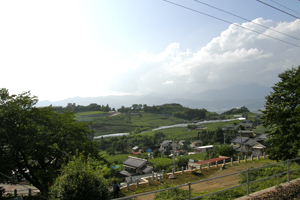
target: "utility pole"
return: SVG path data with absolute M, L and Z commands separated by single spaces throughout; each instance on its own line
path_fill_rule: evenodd
M 241 153 L 243 159 L 243 145 L 242 141 L 241 128 L 239 127 L 240 138 L 241 142 Z

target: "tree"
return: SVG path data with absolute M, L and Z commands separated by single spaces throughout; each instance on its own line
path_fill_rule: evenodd
M 207 155 L 209 158 L 209 153 L 213 155 L 214 157 L 223 156 L 233 157 L 237 152 L 232 145 L 227 144 L 223 144 L 221 145 L 214 145 L 214 147 L 209 151 L 207 151 Z
M 265 110 L 261 111 L 263 113 L 262 120 L 263 126 L 271 128 L 271 130 L 267 137 L 268 137 L 267 142 L 271 146 L 268 150 L 269 158 L 273 159 L 278 161 L 281 160 L 291 159 L 297 157 L 299 149 L 300 143 L 300 74 L 300 66 L 296 68 L 289 69 L 278 75 L 281 80 L 272 87 L 273 91 L 267 96 L 264 98 L 266 99 Z
M 43 195 L 47 196 L 49 187 L 53 182 L 54 178 L 58 175 L 58 171 L 63 163 L 68 162 L 68 157 L 76 154 L 76 152 L 84 152 L 86 156 L 89 154 L 95 158 L 102 159 L 99 153 L 97 145 L 86 137 L 92 132 L 88 130 L 88 124 L 85 122 L 79 122 L 74 119 L 74 114 L 70 112 L 59 113 L 54 111 L 53 107 L 36 108 L 35 105 L 38 101 L 37 97 L 31 96 L 30 92 L 25 92 L 18 95 L 9 95 L 8 89 L 0 89 L 0 154 L 1 172 L 11 176 L 12 170 L 18 178 L 24 178 L 40 190 Z
M 50 190 L 51 199 L 68 200 L 70 199 L 75 200 L 89 199 L 93 200 L 104 199 L 108 199 L 108 180 L 104 176 L 106 168 L 98 167 L 96 166 L 101 166 L 101 164 L 94 160 L 90 158 L 86 159 L 82 156 L 79 157 L 71 161 L 61 169 L 61 175 L 57 177 L 53 185 Z
M 188 166 L 189 160 L 189 158 L 187 158 L 179 157 L 177 163 L 178 166 L 181 170 L 181 167 L 184 167 Z

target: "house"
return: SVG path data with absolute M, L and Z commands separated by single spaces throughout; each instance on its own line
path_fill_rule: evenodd
M 256 138 L 257 141 L 261 141 L 262 142 L 266 140 L 267 138 L 267 134 L 265 133 L 263 134 L 262 134 L 257 137 Z
M 188 151 L 183 149 L 179 149 L 181 150 L 175 150 L 175 155 L 178 156 L 183 155 L 187 155 L 188 153 Z
M 213 148 L 213 145 L 206 145 L 208 146 L 203 146 L 195 147 L 194 150 L 199 153 L 204 153 L 208 151 L 208 150 Z
M 136 155 L 140 155 L 142 152 L 142 150 L 137 146 L 136 146 L 132 148 L 132 154 Z
M 181 146 L 186 145 L 190 145 L 191 143 L 191 142 L 184 140 L 180 140 L 180 142 L 178 144 Z
M 232 140 L 231 141 L 231 145 L 236 149 L 240 147 L 242 143 L 243 144 L 246 143 L 249 139 L 249 137 L 242 137 L 238 136 Z
M 269 146 L 260 141 L 256 141 L 258 140 L 256 139 L 245 137 L 241 137 L 239 136 L 237 137 L 231 141 L 231 143 L 236 150 L 243 153 L 256 155 L 258 154 L 263 155 L 264 150 Z
M 180 149 L 180 145 L 175 142 L 171 140 L 166 140 L 162 142 L 160 147 L 159 150 L 160 151 L 162 155 L 168 155 L 173 154 L 173 149 L 178 150 Z
M 237 126 L 232 125 L 228 125 L 224 127 L 223 126 L 222 131 L 227 133 L 229 132 L 233 133 L 232 132 L 237 129 Z
M 241 121 L 238 125 L 244 127 L 246 129 L 253 129 L 254 127 L 254 126 L 251 120 L 245 120 Z
M 152 163 L 150 163 L 145 159 L 138 158 L 130 156 L 128 156 L 128 158 L 124 161 L 123 162 L 124 170 L 123 170 L 119 173 L 125 176 L 131 176 L 141 174 L 147 174 L 152 172 L 153 170 L 153 168 Z
M 253 138 L 257 135 L 252 131 L 248 130 L 239 130 L 238 134 L 242 136 L 242 137 L 246 137 Z
M 192 142 L 190 145 L 191 148 L 195 148 L 200 146 L 204 143 L 200 140 L 195 140 L 197 141 Z

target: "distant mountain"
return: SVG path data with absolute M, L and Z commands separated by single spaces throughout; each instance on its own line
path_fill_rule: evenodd
M 271 88 L 252 83 L 253 84 L 243 85 L 235 85 L 228 88 L 223 89 L 219 90 L 211 90 L 200 93 L 195 95 L 190 98 L 194 99 L 203 100 L 205 101 L 220 100 L 241 100 L 254 99 L 258 99 L 263 98 L 269 94 L 271 90 Z
M 177 95 L 171 94 L 163 95 L 155 93 L 139 96 L 132 95 L 116 96 L 84 97 L 86 98 L 79 97 L 75 97 L 63 100 L 53 102 L 49 101 L 42 101 L 38 102 L 37 106 L 48 106 L 51 104 L 54 106 L 61 106 L 65 107 L 69 103 L 76 103 L 76 105 L 88 105 L 91 103 L 96 103 L 100 105 L 105 105 L 109 104 L 109 106 L 116 109 L 122 106 L 128 107 L 134 104 L 146 104 L 150 106 L 155 105 L 159 105 L 167 103 L 178 103 L 186 107 L 195 108 L 204 108 L 210 111 L 220 113 L 229 110 L 234 107 L 238 107 L 245 106 L 252 111 L 256 111 L 263 108 L 265 101 L 264 97 L 270 93 L 271 89 L 267 87 L 261 86 L 257 84 L 249 84 L 247 85 L 235 85 L 231 87 L 225 89 L 219 90 L 211 90 L 196 94 L 188 93 Z

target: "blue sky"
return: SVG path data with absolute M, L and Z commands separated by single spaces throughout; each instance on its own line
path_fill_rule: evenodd
M 222 89 L 233 85 L 255 83 L 269 87 L 278 81 L 277 75 L 285 69 L 300 65 L 299 47 L 284 43 L 192 11 L 172 4 L 162 0 L 103 0 L 69 1 L 65 0 L 39 1 L 12 1 L 0 1 L 0 60 L 1 72 L 0 87 L 8 88 L 10 92 L 15 94 L 29 90 L 41 100 L 48 100 L 55 101 L 77 96 L 84 97 L 102 96 L 114 94 L 120 95 L 129 94 L 141 95 L 151 93 L 164 93 L 183 94 L 187 92 L 197 93 L 212 89 Z M 255 0 L 201 0 L 203 2 L 272 28 L 289 35 L 300 38 L 300 20 L 271 8 Z M 254 24 L 218 11 L 193 0 L 171 0 L 173 2 L 246 27 L 253 30 L 300 46 L 300 41 L 261 27 Z M 297 16 L 300 16 L 300 1 L 294 0 L 285 1 L 281 0 L 264 0 L 264 2 Z M 292 11 L 280 6 L 277 2 L 297 12 Z

